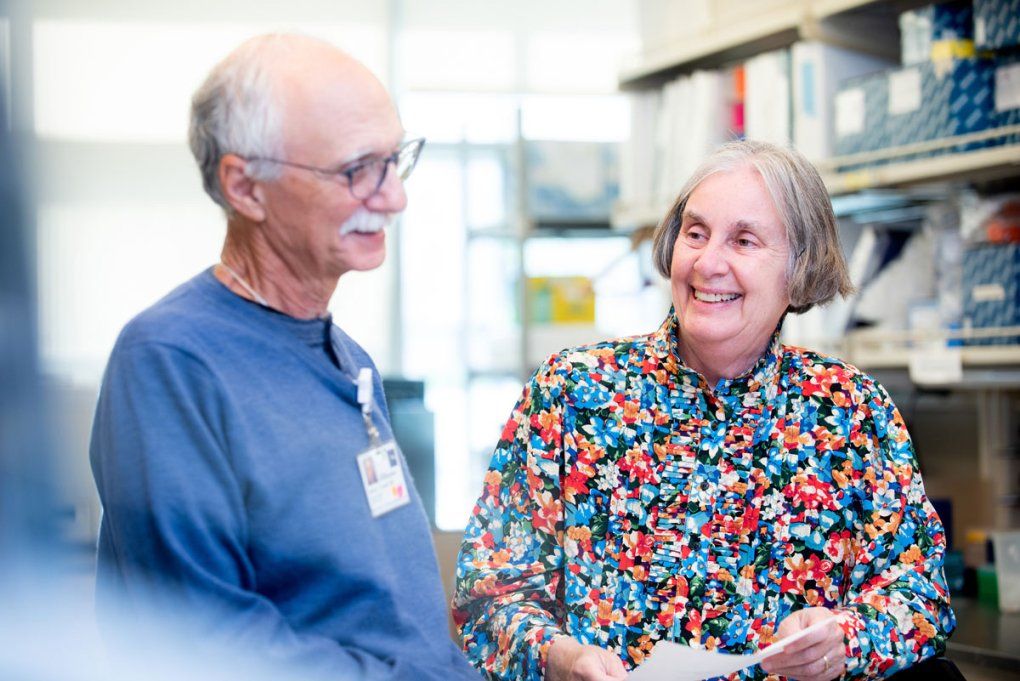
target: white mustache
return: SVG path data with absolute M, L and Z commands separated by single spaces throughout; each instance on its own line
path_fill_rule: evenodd
M 388 224 L 390 220 L 390 216 L 385 213 L 377 213 L 360 208 L 352 215 L 340 226 L 339 231 L 341 236 L 354 232 L 373 233 L 385 228 Z

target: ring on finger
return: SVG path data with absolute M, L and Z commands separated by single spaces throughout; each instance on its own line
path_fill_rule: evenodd
M 823 672 L 828 672 L 829 668 L 829 661 L 826 654 L 823 654 L 822 659 L 824 666 Z

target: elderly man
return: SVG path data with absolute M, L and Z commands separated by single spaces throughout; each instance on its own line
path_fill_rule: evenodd
M 273 35 L 251 39 L 217 65 L 193 98 L 190 141 L 208 194 L 227 212 L 227 232 L 220 263 L 185 283 L 129 323 L 119 337 L 105 375 L 92 436 L 91 459 L 104 510 L 99 546 L 98 605 L 134 610 L 153 603 L 178 605 L 205 640 L 223 640 L 301 673 L 338 679 L 478 679 L 450 640 L 437 566 L 425 515 L 390 430 L 379 375 L 367 353 L 334 324 L 326 308 L 342 274 L 379 267 L 385 256 L 385 226 L 407 205 L 403 182 L 415 165 L 423 140 L 407 141 L 393 103 L 378 80 L 362 64 L 325 43 L 299 36 Z

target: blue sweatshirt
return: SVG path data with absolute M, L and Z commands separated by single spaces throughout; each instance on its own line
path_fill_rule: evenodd
M 90 458 L 104 510 L 98 553 L 97 606 L 133 609 L 167 597 L 201 624 L 204 633 L 281 664 L 334 679 L 478 679 L 449 637 L 444 600 L 428 523 L 412 484 L 411 503 L 372 519 L 355 457 L 369 446 L 353 379 L 361 366 L 374 369 L 375 423 L 384 441 L 392 438 L 379 378 L 369 355 L 329 320 L 297 320 L 245 300 L 228 291 L 207 269 L 131 321 L 120 334 L 106 370 L 93 427 Z

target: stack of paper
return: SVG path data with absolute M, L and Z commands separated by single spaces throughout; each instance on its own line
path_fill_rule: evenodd
M 811 633 L 830 626 L 834 618 L 830 618 L 820 621 L 753 654 L 737 655 L 692 648 L 688 646 L 665 641 L 657 643 L 647 661 L 628 675 L 628 681 L 701 681 L 708 678 L 728 675 L 781 652 L 790 644 Z

